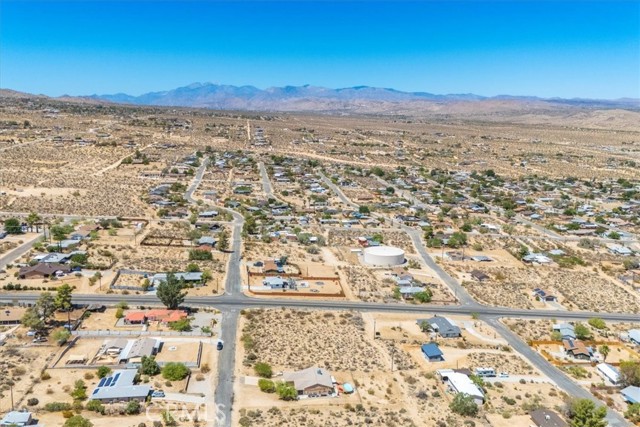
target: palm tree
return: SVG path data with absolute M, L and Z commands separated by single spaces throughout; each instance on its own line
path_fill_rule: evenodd
M 606 359 L 609 353 L 610 353 L 610 347 L 609 349 L 608 345 L 604 344 L 599 348 L 599 352 L 603 355 L 603 361 L 606 361 Z
M 36 225 L 36 232 L 38 232 L 38 228 L 36 224 L 40 222 L 41 218 L 37 213 L 33 212 L 32 212 L 27 216 L 26 221 L 27 225 L 28 224 L 30 232 L 31 231 L 33 231 L 33 226 Z

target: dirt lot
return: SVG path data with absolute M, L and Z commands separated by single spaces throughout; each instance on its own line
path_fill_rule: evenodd
M 532 296 L 533 288 L 539 287 L 548 292 L 559 296 L 559 301 L 567 308 L 571 310 L 579 310 L 613 312 L 629 312 L 636 313 L 640 312 L 640 300 L 638 295 L 632 293 L 611 279 L 595 273 L 582 270 L 568 270 L 548 267 L 504 268 L 485 267 L 480 270 L 491 276 L 490 280 L 482 282 L 468 280 L 462 283 L 474 297 L 487 304 L 523 308 L 533 308 L 538 305 Z

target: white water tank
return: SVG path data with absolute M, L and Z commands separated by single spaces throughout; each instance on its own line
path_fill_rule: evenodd
M 365 248 L 363 252 L 363 260 L 365 264 L 376 266 L 393 266 L 402 265 L 405 261 L 405 251 L 399 248 L 388 246 L 376 246 Z

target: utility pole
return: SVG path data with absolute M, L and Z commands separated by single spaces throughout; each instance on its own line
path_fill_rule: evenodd
M 391 372 L 393 372 L 394 368 L 394 363 L 395 349 L 395 345 L 392 346 L 391 364 Z
M 375 341 L 376 335 L 376 319 L 374 319 L 373 324 L 373 338 Z
M 14 411 L 14 402 L 13 391 L 13 387 L 14 386 L 10 385 L 10 389 L 11 403 L 11 411 Z

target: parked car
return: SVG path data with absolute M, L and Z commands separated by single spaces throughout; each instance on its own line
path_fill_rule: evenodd
M 509 374 L 505 372 L 501 372 L 499 375 L 500 378 L 508 378 L 509 376 Z
M 33 330 L 29 330 L 26 334 L 26 335 L 32 337 L 30 336 L 35 336 L 39 333 L 38 332 Z
M 218 340 L 217 343 L 216 347 L 218 351 L 222 350 L 224 345 L 222 340 Z
M 165 394 L 163 390 L 156 390 L 152 392 L 151 397 L 156 398 L 160 398 L 165 397 Z
M 47 338 L 43 337 L 37 337 L 32 340 L 33 343 L 40 343 L 47 342 Z

